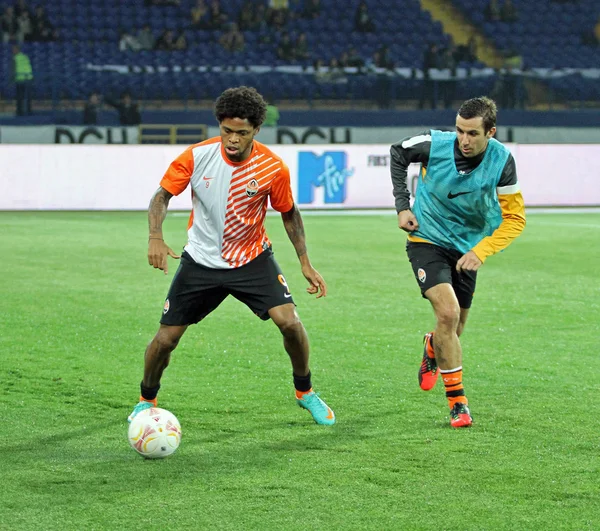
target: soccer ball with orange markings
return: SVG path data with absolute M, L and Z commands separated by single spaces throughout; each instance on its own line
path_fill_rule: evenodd
M 152 407 L 137 414 L 129 425 L 128 434 L 129 445 L 135 450 L 144 457 L 150 459 L 157 459 L 166 457 L 174 453 L 179 446 L 182 434 L 180 424 L 177 418 L 170 412 L 161 408 Z

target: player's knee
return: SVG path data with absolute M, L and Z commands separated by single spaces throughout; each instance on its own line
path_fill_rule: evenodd
M 303 333 L 304 329 L 303 325 L 298 316 L 294 314 L 291 316 L 284 319 L 277 323 L 278 326 L 282 334 L 287 337 L 293 337 L 299 335 Z
M 161 329 L 156 335 L 154 339 L 157 349 L 161 354 L 168 354 L 175 349 L 179 342 L 180 336 L 176 334 L 172 334 Z
M 456 305 L 446 305 L 436 310 L 436 315 L 439 326 L 453 330 L 457 330 L 460 322 L 460 308 Z

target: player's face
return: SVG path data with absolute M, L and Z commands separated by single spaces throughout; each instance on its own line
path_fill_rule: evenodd
M 233 118 L 225 118 L 220 124 L 220 132 L 226 156 L 233 162 L 241 162 L 248 158 L 251 152 L 253 139 L 258 132 L 260 128 L 254 128 L 247 119 Z
M 463 118 L 459 115 L 456 116 L 456 130 L 459 147 L 463 155 L 470 158 L 481 154 L 487 147 L 489 139 L 493 137 L 496 131 L 495 127 L 491 128 L 487 133 L 484 131 L 483 118 L 479 117 L 468 119 Z

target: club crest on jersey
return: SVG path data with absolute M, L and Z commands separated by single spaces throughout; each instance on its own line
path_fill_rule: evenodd
M 163 310 L 163 314 L 165 314 L 169 311 L 170 305 L 169 299 L 166 299 L 166 300 L 164 304 Z
M 256 195 L 258 193 L 259 185 L 256 179 L 251 179 L 248 183 L 245 190 L 248 197 L 252 197 Z
M 418 280 L 422 283 L 424 283 L 426 279 L 426 273 L 423 268 L 419 268 L 417 272 Z

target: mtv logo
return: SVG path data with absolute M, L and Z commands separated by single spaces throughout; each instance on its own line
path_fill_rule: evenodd
M 298 157 L 298 204 L 311 204 L 314 200 L 314 189 L 320 187 L 324 188 L 324 204 L 339 204 L 344 203 L 346 196 L 346 181 L 355 171 L 347 167 L 347 154 L 343 151 L 327 151 L 320 155 L 310 152 L 300 151 Z

